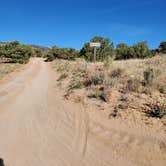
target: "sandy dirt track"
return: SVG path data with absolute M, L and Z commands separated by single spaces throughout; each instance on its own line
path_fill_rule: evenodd
M 34 58 L 31 61 L 29 66 L 6 82 L 0 83 L 0 158 L 3 158 L 6 165 L 9 166 L 166 166 L 166 151 L 164 145 L 165 138 L 163 133 L 153 133 L 153 131 L 147 131 L 140 128 L 128 127 L 124 124 L 120 122 L 111 122 L 103 117 L 101 112 L 89 112 L 84 109 L 83 106 L 69 102 L 64 100 L 56 85 L 56 74 L 51 69 L 48 63 L 46 63 L 41 59 Z

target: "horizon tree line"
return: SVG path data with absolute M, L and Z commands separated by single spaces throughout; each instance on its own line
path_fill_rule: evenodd
M 150 50 L 147 44 L 147 42 L 139 42 L 131 46 L 129 46 L 125 43 L 119 43 L 116 47 L 115 49 L 114 44 L 114 42 L 108 38 L 105 38 L 101 36 L 95 36 L 88 42 L 86 42 L 80 50 L 77 50 L 73 48 L 61 48 L 57 46 L 53 46 L 52 48 L 45 49 L 47 48 L 42 49 L 42 47 L 22 44 L 17 41 L 6 43 L 0 43 L 0 60 L 4 59 L 8 59 L 7 63 L 8 62 L 13 63 L 26 63 L 28 62 L 30 57 L 42 57 L 46 58 L 46 61 L 51 61 L 55 59 L 59 59 L 74 60 L 78 58 L 83 59 L 87 61 L 92 61 L 93 59 L 93 48 L 90 47 L 90 42 L 97 42 L 101 43 L 101 47 L 98 48 L 96 52 L 96 60 L 99 61 L 104 61 L 110 58 L 117 60 L 135 59 L 137 58 L 142 59 L 146 58 L 150 58 L 154 56 L 159 53 L 166 54 L 166 41 L 160 43 L 159 47 L 154 50 Z

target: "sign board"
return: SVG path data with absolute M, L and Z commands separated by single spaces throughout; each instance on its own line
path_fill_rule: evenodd
M 100 47 L 101 45 L 101 43 L 94 42 L 90 42 L 90 47 Z

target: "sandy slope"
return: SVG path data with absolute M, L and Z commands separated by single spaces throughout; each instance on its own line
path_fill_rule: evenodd
M 142 165 L 143 166 L 166 166 L 166 148 L 164 142 L 164 135 L 161 133 L 154 133 L 140 128 L 128 127 L 121 122 L 111 122 L 103 117 L 101 112 L 97 113 L 85 111 L 83 107 L 64 100 L 56 86 L 56 74 L 51 71 L 49 64 L 45 63 L 40 59 L 33 59 L 30 66 L 9 81 L 0 84 L 0 158 L 3 158 L 7 166 L 91 166 L 138 166 Z

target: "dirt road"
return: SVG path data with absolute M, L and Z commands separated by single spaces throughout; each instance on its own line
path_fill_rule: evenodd
M 102 112 L 96 113 L 87 111 L 80 105 L 65 101 L 62 96 L 56 85 L 56 74 L 50 68 L 48 63 L 44 63 L 42 59 L 32 59 L 31 62 L 27 68 L 13 77 L 11 79 L 0 84 L 0 158 L 3 158 L 6 165 L 9 166 L 131 166 L 166 166 L 166 153 L 163 133 L 155 133 L 141 129 L 141 128 L 128 127 L 122 122 L 111 122 L 102 116 Z

